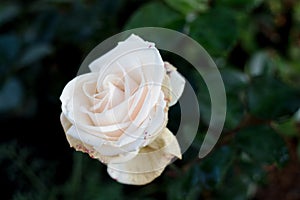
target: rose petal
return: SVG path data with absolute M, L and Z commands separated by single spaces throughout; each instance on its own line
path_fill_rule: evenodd
M 152 181 L 159 176 L 174 157 L 181 158 L 180 148 L 176 138 L 166 127 L 159 137 L 149 145 L 141 149 L 138 155 L 128 162 L 116 164 L 108 164 L 107 170 L 110 176 L 114 179 L 121 183 L 128 184 L 137 185 L 141 185 L 146 184 Z
M 145 120 L 140 124 L 132 123 L 128 128 L 124 130 L 124 134 L 119 138 L 117 143 L 121 146 L 127 145 L 128 146 L 135 146 L 138 144 L 145 146 L 151 142 L 158 136 L 162 129 L 166 126 L 168 118 L 166 109 L 166 104 L 164 100 L 163 99 L 164 95 L 161 93 L 159 100 L 156 106 L 152 108 L 151 112 L 149 114 Z
M 61 113 L 60 118 L 60 120 L 64 130 L 64 132 L 67 132 L 68 130 L 72 125 L 72 123 L 70 123 L 70 122 L 65 116 L 63 113 Z
M 66 134 L 67 139 L 70 146 L 81 152 L 88 153 L 91 157 L 99 160 L 104 163 L 114 163 L 125 162 L 131 159 L 137 155 L 138 151 L 126 152 L 122 151 L 122 149 L 107 145 L 93 146 L 90 144 L 83 142 L 87 138 L 84 139 L 76 134 L 76 131 L 74 131 L 74 127 L 70 122 L 64 115 L 62 112 L 60 119 L 63 127 Z M 119 152 L 113 152 L 117 150 Z
M 82 130 L 77 127 L 73 125 L 68 129 L 69 130 L 65 133 L 70 136 L 71 136 L 76 139 L 81 141 L 86 144 L 93 146 L 101 146 L 104 142 L 103 138 L 99 137 L 96 136 L 88 133 L 84 130 Z
M 62 113 L 60 117 L 61 122 L 63 127 L 66 134 L 67 139 L 71 147 L 74 147 L 76 150 L 84 152 L 88 152 L 92 151 L 92 147 L 89 145 L 85 145 L 82 141 L 72 137 L 73 136 L 69 136 L 67 133 L 72 127 L 72 125 L 68 119 L 67 119 L 63 113 Z
M 178 100 L 182 94 L 184 89 L 185 81 L 184 77 L 179 73 L 178 73 L 176 68 L 174 66 L 167 62 L 165 62 L 165 66 L 167 74 L 169 77 L 170 81 L 170 85 L 171 99 L 169 105 L 170 106 L 174 105 Z
M 131 52 L 134 49 L 143 49 L 145 45 L 145 41 L 144 41 L 139 37 L 133 34 L 132 35 L 122 42 L 119 42 L 117 46 L 91 63 L 90 62 L 89 68 L 90 68 L 92 72 L 98 72 L 103 68 L 110 64 L 113 60 L 114 61 L 120 57 L 120 55 L 123 55 L 125 51 L 125 53 Z
M 122 70 L 122 77 L 124 80 L 124 87 L 125 99 L 128 99 L 138 88 L 138 83 L 130 76 L 128 72 L 126 72 L 124 68 L 117 62 L 117 65 L 119 65 L 121 70 Z
M 159 53 L 155 47 L 155 44 L 150 42 L 144 41 L 143 39 L 136 35 L 132 34 L 125 40 L 121 42 L 119 42 L 117 46 L 102 56 L 92 62 L 89 66 L 92 72 L 99 72 L 112 63 L 113 63 L 120 59 L 120 58 L 125 56 L 131 53 L 141 52 L 142 51 L 143 52 L 143 56 L 141 60 L 148 63 L 147 61 L 153 62 L 152 56 L 149 57 L 149 53 L 155 53 L 155 54 L 158 58 L 159 63 L 163 64 Z M 130 59 L 131 63 L 135 59 Z M 135 57 L 129 56 L 133 58 Z M 126 65 L 129 66 L 131 65 Z
M 154 44 L 143 40 L 139 37 L 135 35 L 131 35 L 130 37 L 123 42 L 120 42 L 116 47 L 97 59 L 92 62 L 89 66 L 92 72 L 99 72 L 100 75 L 98 79 L 98 86 L 101 86 L 104 80 L 108 75 L 115 74 L 121 74 L 125 71 L 133 80 L 141 86 L 146 85 L 158 86 L 159 85 L 161 86 L 162 81 L 165 73 L 164 64 L 160 55 L 159 51 L 156 49 Z
M 79 125 L 92 125 L 93 123 L 89 117 L 89 116 L 84 113 L 81 112 L 82 105 L 89 106 L 90 104 L 91 106 L 89 97 L 85 94 L 83 84 L 97 79 L 98 74 L 96 73 L 87 73 L 89 74 L 85 74 L 78 76 L 69 82 L 65 87 L 60 97 L 60 99 L 62 103 L 62 111 L 66 117 L 72 124 L 76 123 Z

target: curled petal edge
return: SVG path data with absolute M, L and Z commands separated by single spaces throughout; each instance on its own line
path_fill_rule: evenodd
M 181 159 L 181 153 L 179 145 L 177 140 L 175 136 L 165 127 L 159 137 L 147 146 L 141 149 L 137 156 L 127 162 L 116 164 L 108 164 L 107 173 L 114 179 L 119 182 L 124 184 L 137 185 L 143 185 L 149 183 L 159 176 L 160 176 L 168 164 L 175 158 Z
M 67 140 L 70 146 L 71 147 L 75 149 L 76 151 L 80 151 L 84 153 L 87 153 L 91 158 L 96 159 L 105 164 L 112 162 L 124 162 L 131 159 L 136 156 L 138 152 L 130 152 L 125 155 L 119 154 L 121 155 L 115 156 L 104 156 L 97 152 L 93 146 L 85 143 L 80 140 L 77 139 L 68 134 L 67 133 L 69 129 L 73 126 L 71 122 L 65 117 L 63 113 L 62 113 L 60 117 L 61 123 L 65 132 Z
M 176 68 L 171 64 L 168 62 L 164 62 L 165 70 L 166 68 L 166 73 L 169 79 L 169 84 L 167 84 L 168 89 L 170 94 L 169 105 L 169 106 L 173 106 L 178 100 L 182 94 L 184 89 L 185 84 L 185 80 L 183 76 L 179 73 L 177 72 L 177 68 Z

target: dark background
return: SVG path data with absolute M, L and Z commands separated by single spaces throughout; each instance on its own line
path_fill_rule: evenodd
M 166 0 L 162 1 L 156 0 L 97 0 L 44 0 L 36 1 L 6 0 L 0 2 L 0 120 L 1 134 L 0 155 L 1 199 L 194 199 L 300 199 L 300 173 L 299 169 L 300 143 L 300 97 L 299 93 L 300 77 L 300 2 L 295 0 Z M 197 93 L 200 105 L 201 117 L 199 132 L 196 139 L 181 160 L 170 165 L 158 179 L 145 186 L 128 186 L 117 183 L 107 175 L 105 166 L 83 154 L 75 151 L 69 147 L 59 120 L 59 116 L 61 111 L 59 97 L 65 84 L 76 76 L 77 71 L 86 55 L 103 40 L 123 30 L 144 26 L 156 26 L 169 28 L 185 33 L 200 43 L 214 59 L 222 75 L 227 93 L 227 115 L 224 129 L 216 148 L 205 158 L 200 160 L 196 157 L 210 118 L 210 106 L 209 95 L 201 77 L 196 76 L 189 64 L 176 56 L 163 52 L 163 58 L 172 62 L 185 77 L 191 82 Z M 179 113 L 178 105 L 171 109 L 169 126 L 171 130 L 176 130 Z

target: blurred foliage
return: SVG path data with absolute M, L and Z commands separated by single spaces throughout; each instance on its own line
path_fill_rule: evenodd
M 0 2 L 0 116 L 2 138 L 0 148 L 1 188 L 7 188 L 2 195 L 3 199 L 159 199 L 260 199 L 256 192 L 269 184 L 268 174 L 274 167 L 279 170 L 283 169 L 290 163 L 297 163 L 300 156 L 300 63 L 300 2 L 295 0 L 151 0 L 144 1 L 136 0 L 43 0 L 37 1 L 5 0 Z M 58 99 L 65 84 L 74 77 L 83 59 L 89 51 L 106 38 L 123 30 L 145 26 L 157 26 L 169 28 L 185 33 L 201 44 L 213 58 L 219 68 L 225 85 L 227 97 L 227 115 L 224 129 L 218 144 L 208 156 L 199 161 L 197 154 L 210 119 L 210 101 L 208 92 L 203 80 L 194 73 L 188 63 L 168 54 L 164 54 L 192 84 L 196 90 L 200 103 L 201 117 L 199 132 L 194 142 L 183 156 L 183 160 L 171 164 L 160 177 L 150 184 L 138 187 L 118 184 L 109 178 L 103 165 L 87 156 L 69 149 L 59 122 L 60 104 Z M 296 196 L 292 199 L 300 199 L 300 191 L 299 184 L 295 184 Z M 291 171 L 288 178 L 300 175 Z

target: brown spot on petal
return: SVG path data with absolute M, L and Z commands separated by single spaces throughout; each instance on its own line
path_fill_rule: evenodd
M 171 100 L 171 99 L 166 97 L 163 99 L 167 102 L 170 102 Z

